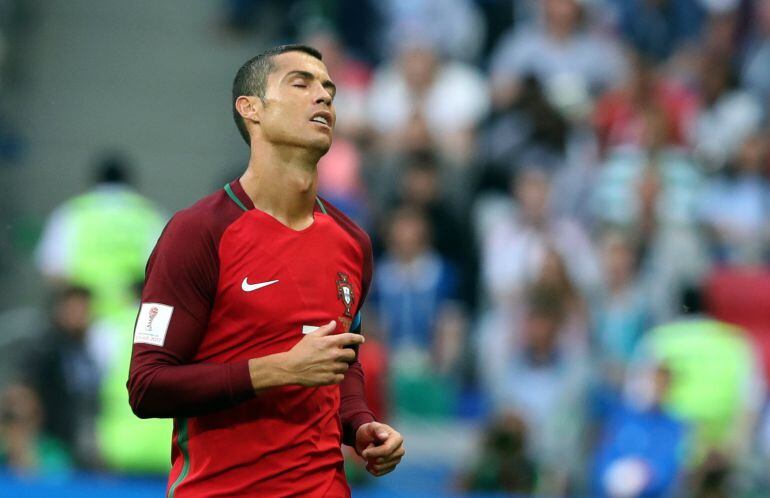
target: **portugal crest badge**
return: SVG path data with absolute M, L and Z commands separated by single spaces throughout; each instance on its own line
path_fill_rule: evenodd
M 345 316 L 352 318 L 351 309 L 354 303 L 355 299 L 354 291 L 347 274 L 342 272 L 337 272 L 338 278 L 336 282 L 338 293 L 338 298 L 341 300 L 345 307 Z

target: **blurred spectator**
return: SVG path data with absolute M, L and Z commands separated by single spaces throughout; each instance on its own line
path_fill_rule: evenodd
M 684 42 L 692 41 L 700 34 L 705 15 L 702 5 L 696 0 L 612 0 L 618 10 L 619 21 L 618 30 L 638 51 L 656 61 L 664 61 Z
M 504 492 L 528 495 L 534 491 L 537 477 L 537 470 L 534 463 L 527 454 L 527 428 L 522 419 L 512 411 L 498 414 L 485 429 L 482 438 L 482 446 L 475 462 L 462 479 L 460 486 L 465 491 Z
M 538 165 L 523 165 L 510 184 L 515 199 L 511 209 L 501 213 L 488 215 L 482 225 L 481 241 L 482 249 L 482 279 L 487 296 L 495 307 L 509 308 L 519 301 L 525 288 L 539 276 L 549 248 L 553 248 L 563 259 L 568 275 L 580 291 L 586 293 L 598 283 L 599 269 L 593 247 L 582 227 L 570 218 L 556 218 L 550 212 L 550 175 Z
M 645 114 L 650 108 L 659 109 L 669 131 L 671 143 L 675 145 L 686 145 L 687 131 L 694 116 L 696 103 L 695 96 L 683 86 L 661 74 L 659 69 L 644 54 L 632 53 L 630 57 L 630 71 L 626 82 L 619 88 L 606 92 L 597 103 L 594 115 L 594 122 L 601 146 L 604 151 L 611 148 L 622 145 L 642 146 Z
M 499 322 L 506 329 L 498 330 L 495 341 L 488 340 L 479 352 L 482 375 L 496 411 L 512 410 L 521 415 L 528 429 L 534 458 L 539 469 L 538 492 L 545 495 L 562 496 L 568 488 L 569 480 L 580 470 L 577 464 L 584 421 L 583 410 L 585 399 L 588 369 L 585 352 L 566 337 L 568 310 L 564 297 L 554 293 L 552 289 L 534 288 L 528 295 L 520 320 L 516 322 Z
M 629 235 L 617 230 L 605 232 L 602 238 L 601 259 L 603 266 L 603 281 L 600 290 L 592 296 L 592 344 L 602 384 L 615 392 L 619 392 L 624 380 L 626 367 L 639 340 L 650 323 L 649 299 L 639 276 L 639 263 L 637 250 Z
M 457 294 L 456 273 L 450 264 L 435 252 L 431 245 L 428 225 L 424 214 L 417 209 L 405 206 L 392 213 L 389 227 L 385 253 L 377 264 L 377 272 L 374 277 L 372 298 L 380 317 L 391 354 L 400 360 L 394 366 L 394 391 L 398 409 L 426 415 L 447 415 L 454 407 L 454 394 L 449 379 L 455 370 L 464 336 L 464 317 L 456 304 Z
M 756 425 L 765 393 L 761 370 L 756 353 L 741 329 L 713 319 L 703 314 L 702 298 L 699 290 L 689 289 L 683 294 L 682 309 L 687 316 L 650 330 L 640 344 L 629 377 L 629 388 L 633 388 L 639 377 L 638 371 L 651 361 L 666 365 L 671 371 L 670 395 L 666 399 L 665 408 L 692 426 L 693 434 L 688 457 L 690 462 L 702 463 L 708 454 L 716 452 L 734 463 L 747 456 L 751 439 L 749 435 Z
M 383 13 L 386 47 L 399 47 L 403 39 L 418 31 L 435 41 L 435 48 L 441 55 L 467 60 L 473 60 L 482 47 L 485 35 L 485 26 L 479 6 L 473 0 L 385 0 L 378 3 Z
M 677 289 L 684 283 L 700 277 L 708 263 L 703 243 L 697 230 L 697 209 L 702 186 L 702 175 L 685 150 L 672 146 L 670 132 L 661 109 L 646 109 L 643 116 L 642 147 L 624 146 L 611 151 L 594 187 L 593 205 L 596 218 L 601 224 L 633 231 L 645 245 L 644 270 L 653 299 L 651 305 L 655 320 L 669 319 L 674 312 Z
M 745 56 L 742 71 L 742 78 L 744 83 L 760 101 L 766 103 L 770 103 L 770 0 L 760 0 L 754 2 L 756 25 Z
M 95 421 L 99 408 L 99 389 L 101 378 L 98 363 L 88 345 L 88 333 L 93 321 L 91 292 L 83 287 L 67 286 L 56 291 L 51 310 L 51 322 L 49 328 L 41 337 L 39 345 L 25 364 L 25 375 L 40 396 L 44 412 L 44 426 L 47 433 L 61 441 L 70 451 L 78 466 L 95 468 L 99 463 L 95 432 Z
M 702 200 L 701 218 L 710 236 L 712 251 L 717 261 L 732 264 L 760 264 L 767 255 L 770 212 L 770 186 L 767 175 L 768 144 L 765 136 L 761 134 L 753 134 L 746 139 L 728 165 L 726 170 L 708 181 Z
M 746 138 L 758 130 L 762 117 L 762 107 L 752 94 L 738 87 L 738 80 L 729 58 L 711 53 L 707 53 L 700 59 L 699 92 L 700 101 L 698 111 L 689 133 L 692 146 L 696 155 L 706 168 L 713 171 L 722 168 L 729 157 L 733 156 Z
M 458 272 L 458 295 L 467 305 L 472 305 L 476 298 L 476 250 L 473 238 L 467 225 L 468 221 L 456 215 L 456 209 L 447 200 L 444 189 L 441 167 L 438 157 L 429 150 L 414 152 L 405 158 L 400 177 L 400 188 L 394 201 L 389 202 L 389 205 L 405 204 L 414 206 L 422 210 L 426 217 L 431 231 L 433 244 L 437 252 L 444 258 L 451 262 Z
M 485 116 L 489 107 L 487 87 L 483 74 L 472 66 L 449 59 L 443 59 L 433 40 L 413 33 L 399 41 L 397 54 L 394 60 L 377 69 L 370 91 L 368 110 L 369 123 L 378 137 L 378 146 L 389 154 L 421 150 L 433 145 L 453 164 L 465 165 L 472 155 L 475 137 L 475 128 Z
M 26 475 L 35 474 L 50 475 L 68 472 L 70 468 L 69 455 L 59 442 L 45 435 L 42 431 L 43 413 L 40 400 L 34 390 L 23 384 L 12 383 L 5 388 L 0 396 L 0 468 L 5 467 L 15 474 Z
M 99 390 L 100 409 L 96 421 L 96 436 L 100 455 L 106 468 L 112 471 L 134 475 L 163 475 L 168 473 L 171 464 L 170 447 L 167 443 L 171 438 L 172 421 L 168 419 L 140 419 L 135 416 L 130 407 L 126 382 L 133 342 L 133 329 L 136 318 L 142 281 L 135 287 L 135 302 L 112 316 L 96 332 L 102 336 L 90 343 L 101 342 L 99 362 L 102 380 Z
M 610 413 L 594 458 L 592 477 L 593 496 L 600 498 L 665 498 L 673 495 L 684 468 L 683 456 L 686 443 L 686 426 L 665 410 L 664 405 L 670 389 L 670 372 L 662 365 L 652 365 L 637 373 L 636 383 L 639 388 L 630 393 L 629 399 Z
M 740 0 L 700 0 L 707 14 L 705 19 L 704 28 L 699 41 L 699 49 L 704 53 L 709 53 L 729 60 L 733 63 L 737 63 L 740 51 L 743 47 L 745 37 L 748 33 L 743 24 L 744 18 L 750 9 L 746 9 L 752 2 Z
M 54 283 L 71 282 L 88 288 L 93 294 L 93 310 L 100 317 L 120 309 L 133 300 L 131 287 L 136 280 L 143 278 L 146 261 L 165 223 L 165 217 L 154 204 L 137 193 L 131 186 L 131 166 L 122 155 L 111 153 L 100 158 L 95 171 L 96 186 L 90 191 L 68 200 L 53 212 L 46 223 L 36 253 L 37 264 L 42 274 Z
M 456 272 L 449 263 L 436 253 L 431 244 L 429 228 L 424 214 L 416 208 L 403 206 L 391 214 L 385 253 L 378 264 L 373 287 L 374 297 L 390 348 L 403 361 L 416 354 L 430 365 L 429 369 L 448 373 L 457 357 L 460 337 L 454 335 L 453 327 L 446 327 L 447 318 L 454 315 L 450 310 L 455 307 L 457 292 Z M 441 335 L 451 332 L 450 336 Z
M 529 24 L 516 28 L 502 38 L 492 56 L 490 64 L 493 89 L 493 100 L 496 108 L 505 109 L 515 100 L 525 76 L 534 75 L 546 89 L 546 93 L 558 107 L 577 105 L 594 95 L 620 81 L 625 71 L 625 63 L 621 52 L 612 40 L 591 32 L 585 21 L 584 2 L 580 0 L 543 0 L 543 21 L 536 25 Z
M 566 151 L 569 131 L 569 125 L 567 121 L 545 96 L 540 82 L 531 75 L 522 79 L 521 90 L 509 107 L 502 109 L 494 116 L 482 138 L 485 158 L 495 176 L 495 181 L 504 183 L 513 159 L 534 150 L 549 153 L 558 159 L 562 157 Z M 554 168 L 559 166 L 557 160 L 553 161 Z
M 547 247 L 539 274 L 531 285 L 528 292 L 544 293 L 546 295 L 550 295 L 562 303 L 564 316 L 563 323 L 562 338 L 570 342 L 575 349 L 585 350 L 588 343 L 587 331 L 589 320 L 589 310 L 581 292 L 576 286 L 569 273 L 565 264 L 565 259 L 551 247 Z

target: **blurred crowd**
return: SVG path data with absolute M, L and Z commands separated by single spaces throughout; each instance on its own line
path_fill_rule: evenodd
M 548 496 L 733 498 L 766 496 L 770 487 L 770 198 L 770 0 L 372 0 L 284 1 L 230 0 L 224 12 L 224 27 L 242 37 L 264 32 L 267 13 L 285 12 L 269 29 L 271 42 L 301 41 L 320 50 L 338 89 L 335 143 L 319 165 L 320 193 L 367 229 L 375 245 L 375 276 L 365 312 L 366 345 L 361 351 L 371 405 L 382 419 L 475 420 L 483 430 L 476 455 L 457 476 L 455 488 Z M 31 348 L 0 399 L 0 461 L 17 471 L 111 468 L 126 472 L 162 472 L 166 467 L 169 425 L 133 421 L 124 387 L 137 295 L 145 260 L 168 214 L 130 188 L 130 165 L 122 156 L 101 157 L 94 188 L 55 210 L 44 230 L 34 257 L 53 295 L 42 348 Z

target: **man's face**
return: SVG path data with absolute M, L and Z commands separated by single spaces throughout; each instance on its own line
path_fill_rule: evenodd
M 323 154 L 330 148 L 332 140 L 332 132 L 336 118 L 334 107 L 332 102 L 336 91 L 323 62 L 303 52 L 288 52 L 274 57 L 273 62 L 275 67 L 268 77 L 263 107 L 259 116 L 259 124 L 263 137 L 269 142 L 276 145 L 291 145 L 300 147 L 317 149 Z

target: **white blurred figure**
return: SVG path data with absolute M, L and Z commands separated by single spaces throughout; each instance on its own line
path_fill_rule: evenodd
M 713 171 L 724 167 L 728 158 L 736 152 L 746 138 L 759 129 L 762 119 L 762 106 L 755 96 L 737 86 L 737 76 L 731 67 L 731 62 L 729 58 L 719 54 L 707 54 L 701 58 L 699 83 L 700 105 L 689 131 L 689 140 L 695 154 L 707 169 Z
M 518 319 L 507 319 L 489 323 L 494 328 L 483 331 L 479 360 L 483 384 L 496 412 L 513 411 L 521 416 L 529 430 L 533 456 L 541 475 L 537 492 L 547 496 L 563 496 L 571 479 L 579 470 L 581 441 L 585 420 L 583 411 L 589 372 L 585 349 L 576 346 L 571 339 L 569 306 L 563 295 L 543 287 L 531 288 Z
M 546 262 L 549 249 L 554 250 L 563 260 L 567 273 L 581 293 L 588 293 L 599 283 L 600 271 L 593 245 L 581 225 L 571 218 L 553 216 L 551 208 L 551 179 L 547 172 L 535 165 L 528 165 L 521 168 L 511 186 L 514 199 L 510 206 L 514 209 L 500 209 L 495 213 L 484 215 L 487 219 L 481 235 L 481 275 L 483 288 L 492 308 L 502 310 L 516 307 L 515 303 L 519 302 L 526 287 L 538 278 Z
M 701 220 L 710 234 L 712 249 L 717 260 L 730 264 L 760 264 L 767 252 L 768 246 L 770 211 L 770 184 L 767 178 L 767 168 L 768 146 L 766 138 L 760 134 L 754 134 L 744 141 L 724 172 L 707 182 L 701 204 L 700 213 Z
M 538 78 L 555 100 L 582 101 L 580 95 L 593 94 L 614 85 L 621 80 L 626 70 L 626 64 L 617 44 L 611 39 L 592 32 L 586 24 L 585 0 L 544 0 L 542 4 L 542 21 L 537 24 L 527 23 L 515 28 L 500 40 L 492 55 L 491 68 L 494 102 L 497 108 L 507 108 L 517 95 L 522 78 L 531 74 Z
M 485 78 L 477 68 L 450 58 L 443 58 L 437 41 L 423 33 L 411 32 L 400 40 L 396 57 L 377 70 L 370 90 L 368 108 L 369 124 L 377 136 L 383 151 L 390 153 L 409 152 L 433 146 L 453 163 L 464 165 L 472 156 L 475 138 L 475 130 L 489 110 L 489 98 Z

